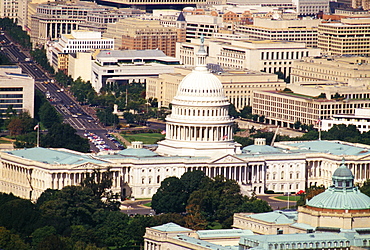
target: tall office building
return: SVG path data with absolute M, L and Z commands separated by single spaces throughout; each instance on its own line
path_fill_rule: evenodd
M 104 34 L 104 37 L 115 39 L 116 46 L 115 47 L 116 49 L 131 50 L 150 50 L 157 49 L 162 51 L 168 56 L 175 56 L 175 51 L 177 39 L 177 29 L 174 27 L 165 27 L 161 25 L 159 21 L 151 20 L 145 20 L 133 18 L 126 18 L 119 21 L 113 24 L 109 24 L 106 34 Z
M 346 19 L 341 19 L 340 23 L 336 22 L 330 23 L 323 23 L 319 24 L 318 29 L 318 46 L 324 54 L 331 55 L 345 55 L 370 56 L 370 47 L 368 46 L 370 42 L 370 18 L 348 18 Z

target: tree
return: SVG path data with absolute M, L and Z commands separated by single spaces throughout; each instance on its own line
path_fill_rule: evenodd
M 6 229 L 5 227 L 0 227 L 0 248 L 6 250 L 11 250 L 15 249 L 20 250 L 25 250 L 29 249 L 29 246 L 21 239 L 19 235 L 11 233 L 11 231 Z
M 48 129 L 52 127 L 54 124 L 58 124 L 61 123 L 61 118 L 59 114 L 57 112 L 54 107 L 49 104 L 51 103 L 45 102 L 44 102 L 40 108 L 39 113 L 40 120 L 43 125 L 44 126 Z
M 193 192 L 197 190 L 202 186 L 204 182 L 206 182 L 208 178 L 203 171 L 199 170 L 193 170 L 195 171 L 190 171 L 186 172 L 181 176 L 180 180 L 184 186 L 184 191 L 190 195 Z
M 229 114 L 231 117 L 235 117 L 233 118 L 239 117 L 240 114 L 236 109 L 234 105 L 234 104 L 231 103 L 229 106 Z
M 250 106 L 246 106 L 241 110 L 240 115 L 241 117 L 245 118 L 250 119 L 252 114 L 252 107 Z
M 86 177 L 82 180 L 81 186 L 91 189 L 96 199 L 100 200 L 104 199 L 104 202 L 102 202 L 102 208 L 106 209 L 110 211 L 119 211 L 120 202 L 116 200 L 117 196 L 119 197 L 119 194 L 115 194 L 110 190 L 113 183 L 113 178 L 112 173 L 109 168 L 106 172 L 102 172 L 96 169 L 91 173 L 86 173 Z
M 76 134 L 76 130 L 68 124 L 63 124 L 55 123 L 48 131 L 47 135 L 43 136 L 41 139 L 41 144 L 43 147 L 60 148 L 65 148 L 82 152 L 89 152 L 90 148 L 89 144 L 87 139 L 83 138 Z
M 13 117 L 15 118 L 12 118 L 7 126 L 7 130 L 8 129 L 11 136 L 15 136 L 19 135 L 23 133 L 22 122 L 19 118 Z
M 316 98 L 322 99 L 326 99 L 326 93 L 322 93 Z
M 370 179 L 367 179 L 360 188 L 360 191 L 368 196 L 370 196 Z
M 296 121 L 293 126 L 294 126 L 294 128 L 298 130 L 299 129 L 301 128 L 302 124 L 300 121 Z
M 170 212 L 180 213 L 185 212 L 185 210 L 187 195 L 184 191 L 185 191 L 184 185 L 180 179 L 176 177 L 168 177 L 161 182 L 161 185 L 157 191 L 152 198 L 152 207 L 156 213 L 172 213 Z

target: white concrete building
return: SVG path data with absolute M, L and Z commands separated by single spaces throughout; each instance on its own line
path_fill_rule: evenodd
M 75 80 L 80 77 L 85 82 L 89 81 L 91 82 L 92 60 L 93 62 L 92 56 L 93 52 L 76 52 L 78 53 L 69 54 L 68 57 L 68 75 L 72 77 Z
M 327 131 L 335 125 L 343 124 L 347 126 L 350 125 L 355 125 L 358 130 L 362 133 L 367 133 L 370 129 L 370 108 L 362 108 L 358 109 L 355 109 L 355 113 L 353 114 L 335 114 L 330 118 L 332 119 L 323 119 L 321 122 L 321 128 L 323 131 Z
M 205 40 L 206 48 L 209 54 L 208 63 L 214 63 L 218 64 L 222 67 L 232 69 L 262 71 L 269 73 L 282 72 L 287 78 L 290 74 L 290 70 L 293 62 L 308 56 L 320 56 L 320 50 L 316 48 L 309 48 L 303 43 L 289 41 L 267 40 L 241 40 L 218 39 L 213 38 Z M 177 51 L 176 56 L 184 65 L 194 65 L 195 52 L 199 45 L 195 39 L 190 43 L 177 43 Z
M 116 84 L 129 83 L 133 81 L 146 82 L 146 77 L 153 76 L 157 76 L 162 73 L 174 73 L 174 66 L 179 64 L 179 62 L 176 58 L 167 56 L 161 50 L 128 50 L 120 51 L 116 50 L 110 51 L 102 50 L 96 57 L 96 58 L 92 63 L 92 69 L 91 82 L 94 89 L 99 92 L 101 88 L 107 84 Z
M 19 11 L 19 1 L 17 0 L 1 0 L 0 3 L 0 18 L 7 18 L 15 20 L 17 19 Z
M 35 86 L 34 79 L 28 75 L 22 73 L 22 69 L 17 66 L 0 66 L 0 116 L 4 116 L 8 107 L 11 105 L 17 112 L 21 111 L 29 113 L 31 117 L 34 117 L 34 100 Z
M 51 42 L 46 45 L 47 49 L 47 57 L 50 63 L 55 70 L 61 70 L 68 71 L 68 55 L 74 53 L 81 52 L 85 52 L 97 50 L 110 50 L 114 48 L 114 39 L 102 38 L 101 32 L 74 30 L 69 34 L 62 34 L 60 40 L 56 42 Z
M 248 37 L 254 39 L 269 40 L 274 40 L 293 41 L 306 43 L 306 47 L 317 47 L 318 25 L 323 21 L 320 19 L 305 18 L 301 19 L 286 19 L 280 18 L 278 14 L 276 19 L 258 18 L 254 18 L 254 22 L 253 25 L 236 25 L 235 30 L 236 33 L 244 34 L 250 36 Z
M 293 4 L 296 6 L 297 12 L 299 15 L 308 16 L 312 16 L 317 15 L 320 11 L 324 13 L 328 13 L 329 11 L 329 0 L 292 0 Z

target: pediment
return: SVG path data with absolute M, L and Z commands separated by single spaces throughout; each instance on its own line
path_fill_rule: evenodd
M 224 156 L 223 156 L 219 158 L 218 158 L 212 162 L 213 164 L 224 163 L 244 163 L 246 162 L 241 159 L 232 155 L 226 155 Z

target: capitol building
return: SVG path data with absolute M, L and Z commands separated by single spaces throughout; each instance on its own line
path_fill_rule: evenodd
M 205 63 L 206 53 L 202 45 L 197 55 L 197 67 L 183 79 L 172 102 L 172 113 L 166 119 L 166 139 L 158 143 L 156 151 L 147 150 L 141 142 L 134 142 L 131 148 L 119 151 L 86 154 L 65 149 L 42 148 L 38 147 L 4 151 L 0 151 L 0 192 L 11 193 L 20 197 L 36 200 L 46 188 L 60 189 L 68 185 L 79 185 L 86 176 L 96 169 L 103 171 L 111 170 L 113 177 L 112 192 L 120 193 L 122 197 L 148 198 L 155 194 L 161 183 L 165 178 L 173 176 L 179 177 L 187 171 L 202 170 L 210 178 L 220 175 L 236 181 L 240 186 L 243 194 L 263 194 L 267 190 L 278 192 L 296 192 L 312 185 L 330 185 L 332 175 L 344 158 L 348 167 L 354 174 L 354 183 L 361 183 L 370 178 L 370 146 L 336 141 L 296 141 L 278 142 L 272 146 L 266 145 L 265 140 L 261 138 L 255 140 L 255 144 L 243 148 L 233 140 L 233 129 L 235 121 L 228 115 L 229 102 L 225 96 L 221 82 L 213 75 L 207 71 Z

